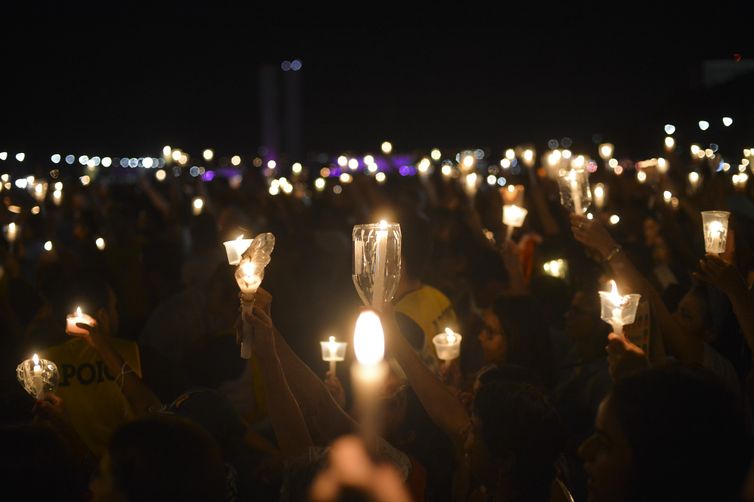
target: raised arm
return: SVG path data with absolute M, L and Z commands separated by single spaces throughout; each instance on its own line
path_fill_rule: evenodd
M 470 418 L 463 406 L 443 383 L 425 366 L 405 337 L 401 334 L 391 306 L 386 304 L 381 317 L 387 343 L 391 354 L 395 356 L 422 405 L 433 421 L 453 439 L 457 440 L 469 422 Z
M 595 220 L 591 220 L 579 215 L 571 215 L 572 230 L 576 240 L 594 251 L 598 256 L 612 271 L 624 294 L 630 292 L 640 293 L 643 297 L 649 301 L 663 337 L 671 351 L 681 362 L 694 363 L 701 363 L 704 355 L 704 344 L 702 340 L 687 334 L 675 320 L 658 293 L 654 288 L 634 266 L 627 256 L 602 225 Z
M 325 385 L 315 373 L 299 358 L 278 330 L 273 327 L 275 338 L 275 348 L 290 389 L 302 409 L 310 433 L 318 444 L 328 444 L 334 439 L 342 434 L 354 432 L 358 429 L 356 422 L 339 406 Z M 272 297 L 264 290 L 260 288 L 257 293 L 257 305 L 269 315 Z
M 275 338 L 272 321 L 262 309 L 255 308 L 250 317 L 244 317 L 243 322 L 252 324 L 254 332 L 253 348 L 258 356 L 256 359 L 261 367 L 266 400 L 273 427 L 281 450 L 285 455 L 292 456 L 305 452 L 313 443 L 302 412 L 288 384 L 275 348 Z
M 726 294 L 730 301 L 742 331 L 747 344 L 752 352 L 754 352 L 754 296 L 747 286 L 743 277 L 735 266 L 715 256 L 708 255 L 700 261 L 700 271 L 694 274 L 695 277 L 716 287 Z

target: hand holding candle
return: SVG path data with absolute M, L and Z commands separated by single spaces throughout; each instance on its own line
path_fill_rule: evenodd
M 271 259 L 270 255 L 274 248 L 276 238 L 270 233 L 265 233 L 257 236 L 251 243 L 247 250 L 243 253 L 235 273 L 235 277 L 241 293 L 241 306 L 244 317 L 250 316 L 254 302 L 254 296 L 263 279 L 265 268 Z M 244 321 L 242 328 L 241 351 L 241 357 L 248 360 L 251 356 L 252 328 Z
M 610 280 L 611 291 L 599 291 L 601 302 L 601 319 L 611 325 L 615 333 L 619 335 L 623 333 L 623 326 L 634 322 L 638 306 L 641 296 L 637 294 L 620 295 L 614 280 Z
M 68 315 L 66 319 L 66 333 L 73 336 L 84 335 L 89 334 L 86 330 L 77 326 L 77 323 L 87 324 L 91 326 L 96 326 L 96 320 L 88 314 L 82 312 L 80 306 L 77 306 L 75 312 Z
M 460 355 L 462 336 L 456 333 L 450 328 L 445 328 L 445 332 L 438 334 L 433 337 L 433 343 L 435 346 L 438 358 L 444 361 L 450 361 L 459 357 Z
M 47 389 L 53 391 L 57 388 L 59 377 L 58 369 L 56 365 L 50 361 L 40 358 L 35 353 L 32 358 L 26 360 L 19 364 L 16 370 L 18 381 L 31 396 L 40 400 Z

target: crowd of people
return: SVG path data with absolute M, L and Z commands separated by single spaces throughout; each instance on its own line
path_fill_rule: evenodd
M 361 168 L 346 179 L 332 177 L 315 189 L 312 183 L 321 165 L 290 175 L 291 191 L 269 190 L 269 169 L 247 167 L 240 184 L 222 175 L 209 180 L 176 171 L 160 178 L 139 167 L 135 179 L 101 173 L 86 185 L 60 167 L 62 198 L 40 202 L 18 185 L 3 191 L 2 225 L 15 223 L 18 234 L 1 242 L 0 307 L 3 493 L 43 493 L 58 500 L 132 501 L 359 500 L 390 501 L 579 501 L 754 500 L 754 473 L 751 469 L 754 384 L 754 201 L 752 185 L 734 186 L 721 160 L 671 155 L 667 171 L 652 163 L 621 162 L 620 169 L 593 165 L 590 184 L 601 183 L 608 197 L 577 215 L 562 207 L 558 187 L 541 160 L 505 173 L 504 186 L 482 183 L 470 190 L 465 180 L 469 167 L 458 163 L 443 172 L 435 161 L 420 173 L 389 171 L 383 183 Z M 382 219 L 398 222 L 401 229 L 401 274 L 394 300 L 380 309 L 389 374 L 379 389 L 376 441 L 362 441 L 350 366 L 354 363 L 352 342 L 345 361 L 332 373 L 320 357 L 320 341 L 331 335 L 351 343 L 355 319 L 363 307 L 352 280 L 352 228 Z M 234 268 L 228 265 L 222 243 L 241 234 L 250 237 L 271 231 L 277 242 L 252 309 L 241 312 Z M 642 295 L 635 322 L 618 334 L 601 318 L 599 293 L 612 278 L 624 292 Z M 59 381 L 34 398 L 18 383 L 15 367 L 34 353 L 58 366 Z M 730 211 L 725 253 L 706 254 L 700 210 Z M 501 219 L 503 198 L 515 193 L 529 214 L 509 238 Z M 460 358 L 439 360 L 431 339 L 447 327 L 462 335 Z M 72 335 L 65 320 L 78 306 L 93 318 Z M 248 327 L 253 333 L 251 359 L 239 358 L 238 333 Z M 40 165 L 37 173 L 11 173 L 11 177 L 46 176 L 50 168 Z M 688 173 L 696 172 L 699 180 L 690 187 Z

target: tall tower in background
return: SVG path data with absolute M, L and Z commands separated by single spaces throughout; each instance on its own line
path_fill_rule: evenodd
M 302 62 L 298 58 L 291 61 L 285 60 L 279 65 L 265 65 L 260 68 L 260 99 L 261 145 L 264 149 L 263 156 L 266 160 L 279 160 L 283 154 L 291 162 L 300 161 L 304 158 L 303 143 L 302 78 Z M 280 94 L 281 80 L 278 75 L 282 72 L 282 101 Z M 282 128 L 280 118 L 282 114 Z

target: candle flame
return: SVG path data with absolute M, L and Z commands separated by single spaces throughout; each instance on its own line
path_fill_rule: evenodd
M 724 227 L 722 223 L 716 220 L 709 223 L 708 229 L 710 234 L 717 234 L 718 238 L 723 231 L 724 231 Z
M 618 291 L 616 283 L 614 280 L 610 280 L 611 288 L 610 294 L 610 298 L 611 302 L 615 305 L 620 305 L 622 302 L 622 298 Z
M 384 220 L 380 220 L 379 225 L 380 230 L 386 230 L 387 228 L 387 224 L 386 220 L 382 219 Z
M 381 362 L 384 356 L 384 335 L 379 316 L 373 310 L 366 310 L 361 313 L 357 319 L 354 334 L 354 352 L 359 363 L 366 365 L 375 365 Z
M 82 311 L 80 307 L 81 306 L 77 306 L 76 311 L 76 316 L 81 317 L 82 315 Z
M 247 261 L 241 264 L 241 270 L 247 280 L 252 276 L 254 275 L 255 271 L 255 267 L 253 262 Z
M 39 366 L 40 359 L 36 353 L 34 353 L 32 359 L 35 366 Z
M 448 327 L 445 328 L 446 337 L 448 344 L 454 344 L 456 340 L 456 335 L 452 329 Z
M 235 240 L 238 241 L 242 240 L 244 235 L 243 233 L 239 235 Z

